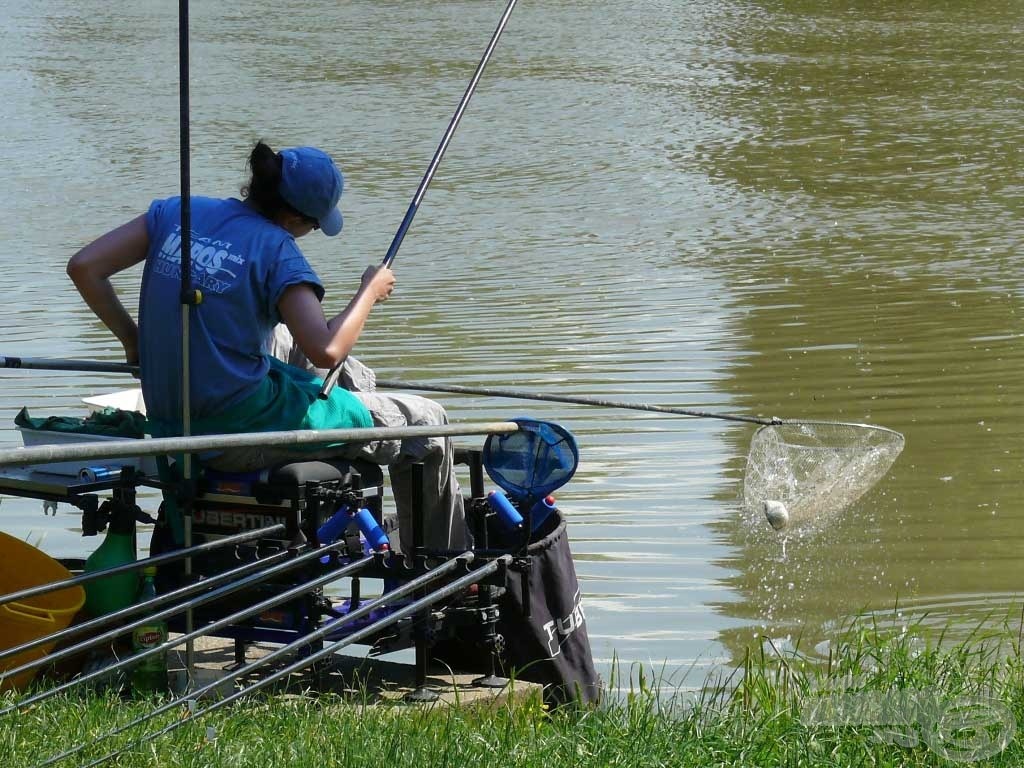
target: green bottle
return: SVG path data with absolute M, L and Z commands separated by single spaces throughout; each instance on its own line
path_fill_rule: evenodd
M 135 694 L 144 694 L 167 691 L 168 687 L 168 675 L 166 651 L 149 655 L 133 667 L 131 674 L 132 689 Z M 141 625 L 132 631 L 132 642 L 133 652 L 137 654 L 156 647 L 167 641 L 168 633 L 166 623 L 161 620 L 157 620 Z M 156 567 L 145 567 L 143 571 L 143 584 L 139 594 L 138 602 L 142 603 L 156 598 L 155 579 Z
M 87 559 L 84 568 L 86 573 L 135 562 L 136 558 L 134 536 L 134 511 L 129 507 L 119 506 L 114 508 L 105 538 L 98 548 Z M 127 607 L 135 603 L 139 583 L 137 571 L 127 571 L 88 582 L 83 585 L 86 593 L 85 609 L 93 617 L 99 617 Z

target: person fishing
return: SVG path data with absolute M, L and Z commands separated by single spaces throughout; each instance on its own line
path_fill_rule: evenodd
M 391 297 L 395 274 L 386 266 L 371 266 L 364 271 L 359 288 L 342 312 L 328 319 L 323 310 L 324 287 L 295 241 L 319 228 L 327 236 L 339 235 L 344 223 L 339 207 L 344 177 L 327 153 L 312 147 L 293 147 L 276 152 L 260 140 L 248 156 L 249 178 L 239 198 L 190 197 L 191 260 L 195 282 L 203 297 L 190 316 L 190 413 L 192 434 L 446 424 L 448 418 L 440 404 L 415 395 L 387 395 L 373 391 L 373 373 L 349 357 L 375 305 Z M 154 199 L 146 213 L 101 236 L 71 257 L 66 270 L 89 307 L 122 344 L 127 362 L 138 364 L 150 431 L 157 437 L 182 435 L 181 264 L 181 198 Z M 450 438 L 425 438 L 337 446 L 316 452 L 274 447 L 231 450 L 206 460 L 208 467 L 228 471 L 247 471 L 285 461 L 333 456 L 364 458 L 389 466 L 404 550 L 411 542 L 411 465 L 424 463 L 425 546 L 457 550 L 468 544 L 462 497 L 455 471 Z M 144 261 L 137 325 L 118 297 L 109 277 Z M 318 398 L 322 381 L 313 373 L 346 362 L 346 387 L 334 387 L 326 399 Z

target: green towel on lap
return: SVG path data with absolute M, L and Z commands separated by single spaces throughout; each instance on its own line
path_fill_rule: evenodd
M 144 416 L 138 412 L 109 408 L 91 414 L 85 418 L 52 416 L 43 418 L 32 418 L 26 408 L 22 408 L 15 418 L 15 424 L 19 427 L 33 430 L 98 435 L 127 438 L 143 438 L 146 420 Z
M 215 416 L 193 420 L 191 426 L 192 435 L 310 429 L 314 430 L 373 427 L 371 414 L 356 396 L 341 387 L 335 387 L 327 400 L 321 400 L 318 396 L 322 383 L 321 379 L 302 369 L 289 365 L 270 357 L 271 366 L 266 377 L 256 391 L 238 403 L 228 407 Z M 181 424 L 158 422 L 151 419 L 149 423 L 150 433 L 157 437 L 181 435 Z M 311 451 L 324 446 L 309 446 Z

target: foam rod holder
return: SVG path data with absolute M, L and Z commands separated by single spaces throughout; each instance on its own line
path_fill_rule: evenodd
M 351 519 L 348 505 L 343 505 L 317 529 L 317 538 L 321 546 L 327 546 L 335 542 L 343 533 Z
M 497 491 L 491 491 L 488 495 L 487 499 L 490 506 L 495 511 L 503 525 L 510 530 L 514 530 L 522 527 L 523 523 L 523 517 L 504 493 Z
M 380 526 L 369 510 L 365 508 L 360 508 L 354 515 L 357 525 L 362 534 L 369 545 L 374 551 L 381 551 L 389 549 L 390 543 L 387 535 Z

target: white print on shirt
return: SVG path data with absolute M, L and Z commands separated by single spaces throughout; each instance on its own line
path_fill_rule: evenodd
M 199 273 L 194 275 L 194 283 L 206 291 L 217 294 L 223 294 L 231 285 L 231 283 L 216 279 L 206 274 Z M 166 261 L 158 261 L 153 264 L 153 274 L 179 281 L 181 276 L 180 271 L 180 265 Z
M 570 613 L 563 618 L 556 618 L 544 624 L 543 627 L 547 634 L 548 647 L 550 658 L 554 658 L 561 653 L 561 644 L 570 634 L 584 626 L 586 620 L 582 607 L 581 590 L 578 586 L 574 596 L 574 605 Z
M 195 280 L 201 287 L 214 293 L 222 293 L 228 289 L 237 277 L 237 272 L 227 268 L 226 264 L 233 265 L 244 265 L 246 257 L 229 252 L 232 243 L 200 236 L 193 232 L 190 248 Z M 167 237 L 157 254 L 159 260 L 154 265 L 155 274 L 180 280 L 181 244 L 180 226 L 176 226 L 174 231 Z

